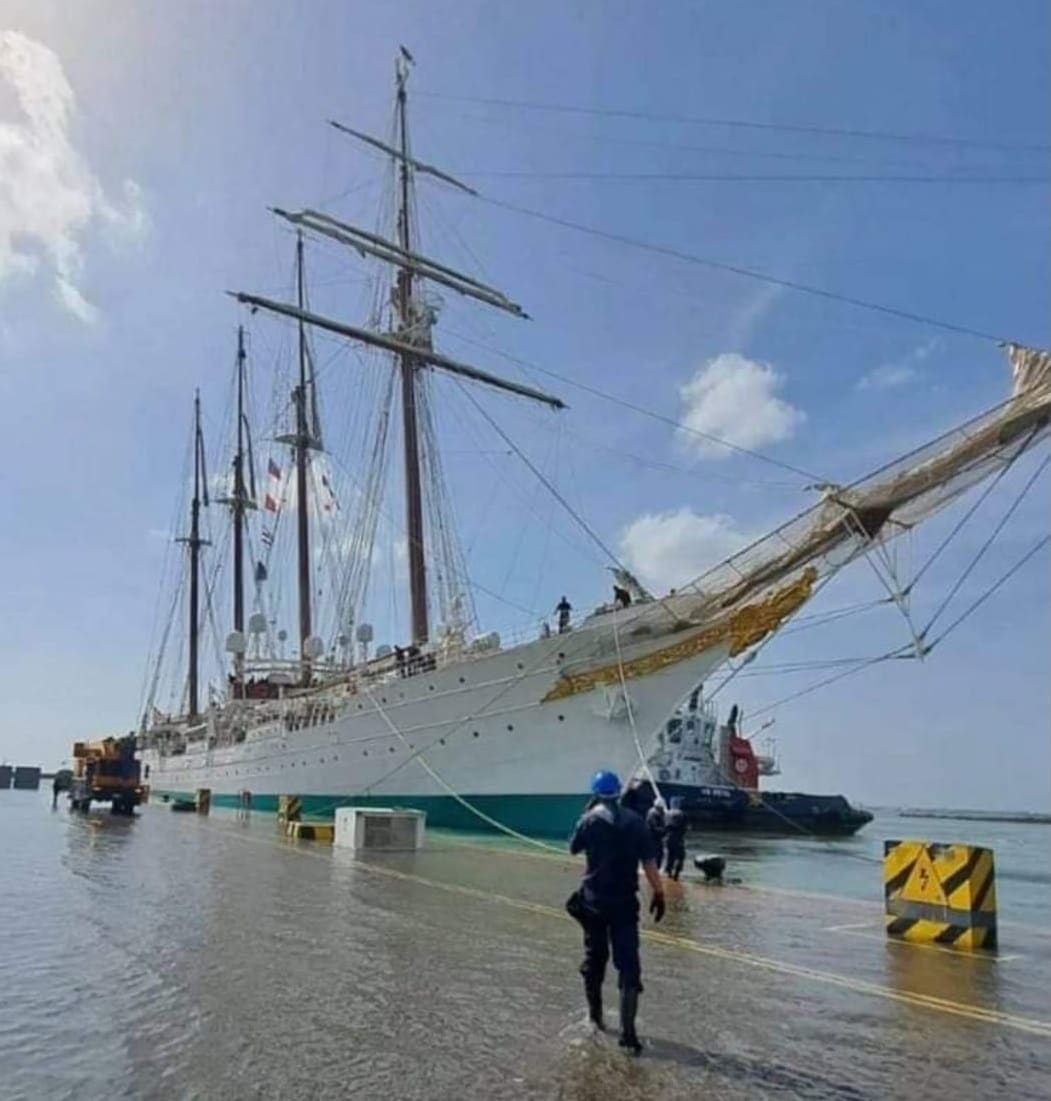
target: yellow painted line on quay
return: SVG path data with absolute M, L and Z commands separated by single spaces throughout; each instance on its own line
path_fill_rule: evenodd
M 1028 1018 L 918 992 L 900 991 L 869 981 L 718 946 L 703 944 L 689 938 L 652 929 L 641 929 L 641 937 L 652 943 L 757 969 L 798 978 L 907 1005 L 1012 1029 L 1051 1040 L 1051 1022 Z M 478 888 L 437 880 L 413 873 L 403 872 L 354 857 L 353 866 L 389 879 L 416 884 L 489 903 L 496 902 L 511 908 L 562 921 L 573 921 L 562 909 Z M 254 842 L 296 855 L 308 855 L 331 863 L 332 850 L 317 851 L 307 847 L 226 830 L 230 836 Z

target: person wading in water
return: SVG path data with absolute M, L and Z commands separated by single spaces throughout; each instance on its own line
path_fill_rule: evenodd
M 641 863 L 652 892 L 649 910 L 658 923 L 665 913 L 663 888 L 656 861 L 652 838 L 641 816 L 618 803 L 622 783 L 614 772 L 600 771 L 592 779 L 591 790 L 594 797 L 578 823 L 569 844 L 571 854 L 586 853 L 586 868 L 580 888 L 567 900 L 566 909 L 583 927 L 585 957 L 580 969 L 584 982 L 590 1020 L 599 1030 L 604 1030 L 602 987 L 611 950 L 620 988 L 621 1046 L 637 1056 L 642 1050 L 635 1026 L 638 996 L 642 992 L 639 938 L 638 868 Z

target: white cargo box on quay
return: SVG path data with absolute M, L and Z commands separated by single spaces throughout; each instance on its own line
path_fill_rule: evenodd
M 413 851 L 421 848 L 424 842 L 426 814 L 422 811 L 405 808 L 345 807 L 335 810 L 335 825 L 334 844 L 358 851 Z

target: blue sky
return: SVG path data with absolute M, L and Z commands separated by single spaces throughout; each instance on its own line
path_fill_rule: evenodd
M 133 725 L 174 502 L 194 386 L 201 386 L 213 438 L 220 434 L 239 312 L 222 290 L 280 291 L 288 286 L 292 241 L 265 207 L 322 205 L 343 218 L 372 221 L 383 165 L 324 127 L 331 116 L 382 134 L 389 123 L 392 57 L 402 41 L 416 54 L 411 112 L 417 153 L 470 181 L 488 198 L 1047 347 L 1050 229 L 1044 185 L 609 180 L 610 173 L 744 174 L 1044 175 L 1047 154 L 537 110 L 474 102 L 485 98 L 624 109 L 630 112 L 966 138 L 1015 146 L 1048 143 L 1048 12 L 1045 4 L 878 3 L 600 4 L 373 3 L 15 3 L 6 4 L 0 102 L 0 384 L 7 456 L 8 521 L 1 529 L 4 717 L 0 756 L 55 762 L 73 739 Z M 559 392 L 572 408 L 559 417 L 496 397 L 477 397 L 619 554 L 667 585 L 810 503 L 799 478 L 749 459 L 708 454 L 671 429 L 500 358 L 499 350 L 676 418 L 749 442 L 779 460 L 843 481 L 1005 396 L 1007 369 L 992 343 L 858 310 L 574 232 L 442 189 L 421 186 L 421 224 L 427 249 L 504 287 L 535 319 L 528 324 L 449 301 L 438 330 L 446 352 Z M 841 791 L 870 802 L 1046 807 L 1051 797 L 1048 558 L 1041 555 L 927 662 L 880 666 L 782 709 L 776 725 L 788 787 Z M 601 556 L 509 458 L 454 385 L 436 380 L 450 480 L 475 579 L 513 605 L 478 594 L 480 618 L 500 628 L 549 610 L 564 591 L 582 609 L 606 595 Z M 770 661 L 875 653 L 901 637 L 901 621 L 877 612 L 771 646 Z M 960 598 L 976 595 L 1048 527 L 1045 479 Z M 331 313 L 360 321 L 362 265 L 320 252 L 315 301 Z M 325 369 L 333 438 L 351 418 L 363 382 L 347 356 Z M 998 514 L 993 509 L 931 573 L 930 606 L 948 588 Z M 742 677 L 735 698 L 751 711 L 818 677 Z M 256 317 L 250 331 L 263 373 L 288 331 Z M 827 597 L 830 606 L 868 599 L 873 590 L 861 566 Z M 376 626 L 395 642 L 405 607 L 392 599 Z

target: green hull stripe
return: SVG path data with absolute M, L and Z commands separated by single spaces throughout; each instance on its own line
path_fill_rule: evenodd
M 492 819 L 514 830 L 531 836 L 568 837 L 587 802 L 587 795 L 465 795 L 465 800 Z M 302 817 L 326 820 L 334 819 L 335 808 L 351 806 L 412 808 L 426 812 L 428 825 L 437 828 L 483 832 L 496 832 L 493 827 L 451 796 L 338 796 L 302 794 Z M 253 794 L 251 810 L 276 814 L 278 795 Z M 210 802 L 213 807 L 239 808 L 240 800 L 236 793 L 217 793 L 213 791 Z M 150 794 L 151 803 L 167 795 L 171 799 L 195 799 L 195 792 L 154 789 Z

